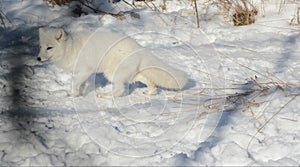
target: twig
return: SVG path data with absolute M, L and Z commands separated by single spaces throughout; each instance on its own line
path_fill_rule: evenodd
M 10 20 L 3 11 L 0 10 L 0 18 L 2 25 L 3 23 L 4 29 L 6 29 L 6 25 L 4 20 L 6 19 L 11 25 L 12 23 Z
M 234 45 L 230 45 L 224 44 L 222 45 L 226 47 L 237 48 L 251 52 L 257 53 L 257 51 L 252 49 L 247 48 Z
M 294 122 L 298 122 L 298 120 L 290 118 L 289 118 L 282 117 L 278 119 L 281 119 L 286 120 Z
M 297 12 L 297 24 L 300 25 L 300 14 L 299 13 L 300 7 L 298 7 Z
M 132 8 L 135 9 L 136 7 L 125 0 L 122 0 L 123 2 Z
M 231 58 L 225 54 L 221 52 L 218 51 L 218 53 L 219 53 L 228 59 L 237 64 L 245 68 L 258 74 L 267 78 L 270 78 L 264 74 L 261 73 L 243 64 L 242 64 L 235 60 Z
M 297 32 L 300 30 L 297 29 L 284 27 L 274 26 L 270 26 L 265 24 L 259 23 L 255 24 L 258 25 L 271 28 L 277 29 L 288 30 Z
M 278 14 L 280 14 L 285 3 L 286 3 L 285 0 L 281 0 L 280 2 L 279 11 L 278 9 Z
M 258 128 L 257 132 L 253 135 L 248 144 L 247 148 L 247 152 L 249 152 L 249 149 L 250 145 L 258 133 L 260 133 L 263 128 L 277 115 L 289 104 L 298 96 L 300 95 L 296 95 L 294 96 L 286 103 L 274 114 L 273 114 L 271 118 L 270 118 L 259 128 Z
M 1 11 L 0 16 L 1 23 L 4 27 L 5 30 L 6 28 L 6 26 L 4 20 L 4 16 L 3 18 L 2 13 Z
M 261 16 L 263 16 L 264 18 L 265 14 L 265 0 L 261 0 Z
M 151 9 L 153 8 L 145 1 L 144 0 L 145 5 L 153 11 L 155 11 L 155 9 Z
M 277 115 L 290 103 L 299 95 L 296 95 L 294 96 L 286 103 L 274 114 L 273 113 L 272 117 L 267 120 L 263 125 L 264 126 L 262 126 L 256 131 L 260 132 L 273 118 Z
M 197 28 L 200 28 L 199 17 L 197 5 L 197 1 L 195 0 L 193 0 L 196 14 L 196 18 Z
M 158 17 L 162 20 L 165 25 L 168 26 L 168 24 L 161 16 L 158 9 L 154 3 L 150 2 L 154 8 L 154 10 L 145 0 L 144 2 L 148 8 L 149 8 L 156 13 Z
M 270 82 L 277 85 L 281 84 L 286 86 L 287 84 L 288 86 L 288 83 L 282 80 L 278 77 L 276 76 L 272 73 L 267 72 L 267 73 L 275 78 L 281 82 L 282 83 L 278 83 Z

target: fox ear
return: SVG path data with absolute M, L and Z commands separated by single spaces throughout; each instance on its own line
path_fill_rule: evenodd
M 59 42 L 60 42 L 64 39 L 65 35 L 65 31 L 62 29 L 58 29 L 56 34 L 55 39 Z

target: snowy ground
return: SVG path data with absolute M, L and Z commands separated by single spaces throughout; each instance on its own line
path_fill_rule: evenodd
M 0 165 L 154 165 L 287 165 L 300 166 L 300 100 L 299 96 L 300 92 L 300 27 L 288 25 L 295 12 L 296 4 L 287 2 L 278 15 L 279 4 L 276 0 L 265 2 L 265 17 L 259 15 L 255 24 L 239 27 L 235 27 L 224 21 L 223 16 L 213 7 L 200 11 L 201 29 L 196 28 L 193 6 L 190 1 L 167 1 L 167 11 L 159 14 L 144 6 L 135 11 L 140 14 L 140 20 L 125 13 L 126 19 L 120 20 L 108 15 L 91 14 L 75 18 L 70 15 L 67 7 L 57 7 L 50 8 L 43 1 L 29 0 L 1 0 L 0 9 L 11 20 L 0 26 Z M 99 74 L 90 77 L 91 86 L 86 96 L 73 98 L 67 96 L 73 76 L 50 63 L 41 63 L 35 60 L 39 51 L 38 30 L 40 26 L 64 27 L 69 33 L 88 29 L 89 30 L 111 31 L 128 35 L 163 60 L 189 73 L 190 81 L 185 90 L 178 92 L 169 91 L 162 89 L 159 94 L 151 97 L 144 95 L 145 86 L 137 84 L 132 86 L 138 87 L 130 95 L 117 98 L 95 98 L 96 92 L 109 90 L 112 85 L 101 83 L 103 76 Z M 128 10 L 129 6 L 120 3 L 114 9 Z

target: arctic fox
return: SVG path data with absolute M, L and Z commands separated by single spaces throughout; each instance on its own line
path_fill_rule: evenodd
M 108 96 L 106 95 L 121 96 L 125 91 L 125 84 L 132 83 L 139 81 L 145 84 L 148 88 L 146 94 L 153 95 L 157 93 L 156 85 L 168 89 L 180 90 L 185 86 L 188 80 L 188 77 L 186 73 L 163 63 L 160 59 L 156 57 L 137 43 L 134 39 L 114 33 L 106 32 L 84 32 L 68 34 L 62 29 L 58 28 L 39 28 L 40 52 L 37 58 L 38 61 L 50 61 L 62 68 L 74 74 L 74 78 L 72 82 L 71 96 L 77 96 L 82 95 L 82 88 L 91 74 L 96 73 L 103 73 L 106 78 L 113 84 L 113 90 L 109 93 L 101 93 L 97 95 L 97 97 Z

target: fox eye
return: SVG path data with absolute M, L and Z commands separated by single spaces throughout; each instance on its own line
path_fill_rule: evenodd
M 47 47 L 47 50 L 50 50 L 54 47 Z

